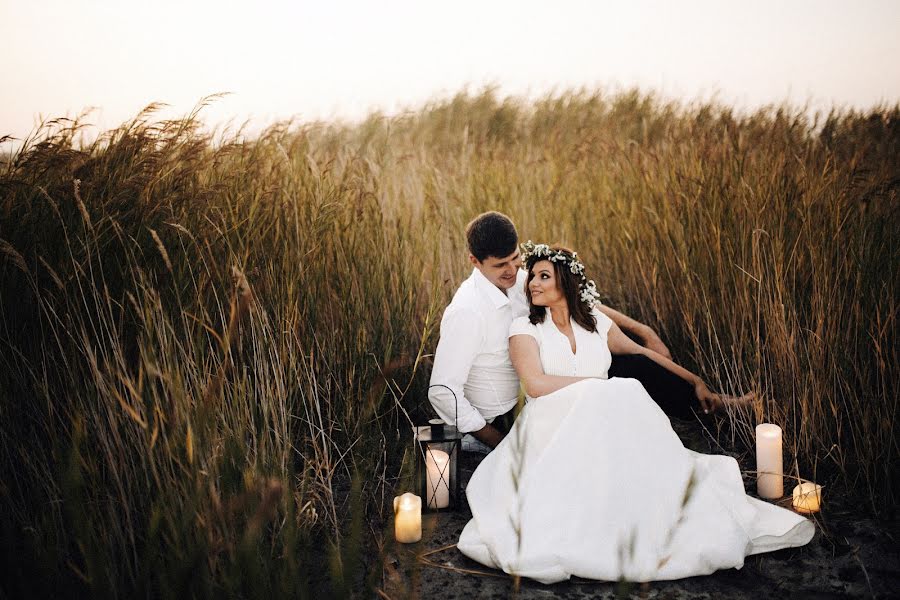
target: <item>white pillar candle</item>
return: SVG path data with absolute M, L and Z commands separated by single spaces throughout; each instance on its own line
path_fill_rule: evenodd
M 450 469 L 449 466 L 450 457 L 446 452 L 435 449 L 428 449 L 426 452 L 426 458 L 427 476 L 426 480 L 427 490 L 427 504 L 429 508 L 446 508 L 449 504 L 450 495 L 449 490 Z
M 770 499 L 779 498 L 784 495 L 783 482 L 782 447 L 782 430 L 778 425 L 765 423 L 757 425 L 756 430 L 757 493 L 760 497 Z
M 821 491 L 822 487 L 812 482 L 805 482 L 795 487 L 792 494 L 793 502 L 793 508 L 797 511 L 803 513 L 811 513 L 819 511 L 821 499 Z
M 414 543 L 420 541 L 422 536 L 421 519 L 421 497 L 408 492 L 394 499 L 395 529 L 395 537 L 398 542 L 403 543 Z

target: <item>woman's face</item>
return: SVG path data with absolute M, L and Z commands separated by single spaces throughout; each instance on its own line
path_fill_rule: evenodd
M 558 282 L 553 264 L 548 260 L 542 260 L 535 263 L 530 270 L 529 275 L 528 287 L 531 294 L 531 303 L 537 306 L 552 306 L 560 301 L 564 301 L 564 296 L 558 284 Z

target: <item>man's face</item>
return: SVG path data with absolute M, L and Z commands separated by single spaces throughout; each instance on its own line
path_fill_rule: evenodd
M 517 272 L 521 265 L 521 257 L 519 249 L 517 248 L 513 253 L 505 257 L 499 258 L 491 256 L 486 257 L 484 261 L 480 261 L 474 256 L 470 254 L 470 260 L 475 267 L 494 285 L 504 292 L 515 285 L 517 277 Z

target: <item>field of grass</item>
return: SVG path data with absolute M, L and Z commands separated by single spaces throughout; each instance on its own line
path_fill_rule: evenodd
M 338 596 L 378 584 L 377 554 L 385 542 L 386 502 L 408 472 L 407 425 L 423 402 L 441 310 L 468 271 L 463 226 L 476 213 L 493 208 L 513 216 L 523 240 L 561 242 L 578 250 L 609 304 L 655 327 L 678 359 L 723 392 L 756 391 L 764 401 L 753 413 L 732 415 L 718 432 L 723 447 L 747 449 L 756 421 L 772 421 L 784 427 L 787 471 L 828 485 L 828 494 L 855 498 L 869 513 L 894 514 L 899 493 L 897 419 L 900 195 L 900 107 L 832 114 L 815 123 L 790 106 L 740 116 L 724 105 L 676 105 L 639 92 L 562 94 L 530 104 L 485 93 L 458 96 L 391 119 L 375 115 L 358 124 L 283 124 L 250 139 L 239 132 L 204 134 L 196 115 L 160 122 L 152 109 L 89 144 L 78 144 L 79 122 L 49 122 L 0 166 L 0 476 L 4 595 L 303 597 L 325 588 Z

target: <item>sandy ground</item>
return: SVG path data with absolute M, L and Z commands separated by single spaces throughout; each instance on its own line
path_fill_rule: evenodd
M 719 598 L 757 599 L 768 596 L 772 598 L 900 598 L 900 523 L 861 518 L 855 511 L 826 496 L 824 510 L 816 517 L 817 533 L 808 546 L 749 557 L 743 568 L 720 571 L 711 575 L 674 581 L 645 584 L 608 583 L 577 579 L 551 585 L 521 579 L 518 589 L 513 578 L 499 571 L 488 569 L 462 555 L 454 545 L 471 515 L 466 505 L 457 512 L 423 515 L 423 540 L 417 544 L 395 546 L 387 554 L 383 569 L 383 587 L 378 594 L 387 598 L 557 598 L 614 598 L 619 597 L 684 599 Z M 674 421 L 673 425 L 686 446 L 701 452 L 714 452 L 696 423 Z M 481 455 L 463 453 L 463 485 L 481 460 Z M 752 493 L 753 482 L 746 476 L 747 491 Z

